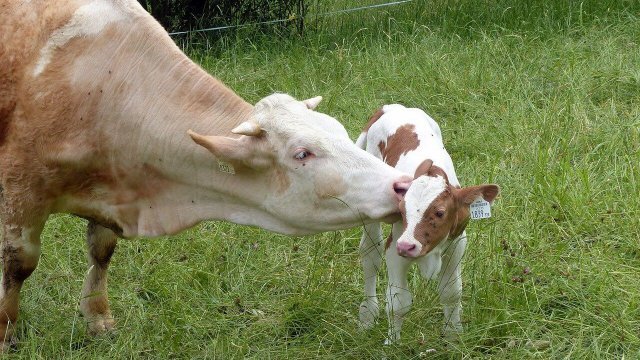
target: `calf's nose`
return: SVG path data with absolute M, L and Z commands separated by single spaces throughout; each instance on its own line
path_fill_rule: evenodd
M 397 244 L 397 248 L 398 254 L 402 256 L 406 256 L 416 248 L 416 244 L 415 243 L 403 242 L 398 242 Z

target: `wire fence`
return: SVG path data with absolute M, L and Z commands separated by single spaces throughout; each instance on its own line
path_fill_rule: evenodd
M 293 15 L 288 18 L 258 22 L 243 24 L 232 25 L 213 27 L 193 30 L 173 32 L 168 33 L 170 36 L 181 35 L 185 35 L 193 33 L 210 32 L 231 29 L 248 27 L 262 25 L 268 25 L 293 21 L 298 19 Z M 316 14 L 314 16 L 318 17 L 323 17 L 342 14 L 371 9 L 394 6 L 412 2 L 415 0 L 400 0 L 386 3 L 370 5 L 332 11 Z

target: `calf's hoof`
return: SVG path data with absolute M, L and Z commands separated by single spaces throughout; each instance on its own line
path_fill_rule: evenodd
M 398 340 L 399 339 L 386 338 L 383 344 L 385 346 L 387 346 L 395 344 Z
M 370 329 L 374 326 L 378 316 L 379 310 L 377 304 L 370 302 L 365 301 L 360 304 L 359 310 L 359 322 L 360 328 L 366 330 Z
M 447 340 L 451 341 L 459 339 L 460 335 L 463 333 L 463 329 L 462 325 L 458 324 L 456 325 L 448 324 L 443 327 L 443 337 Z

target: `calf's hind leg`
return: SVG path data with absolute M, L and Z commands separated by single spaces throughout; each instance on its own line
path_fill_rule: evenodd
M 18 316 L 20 292 L 23 283 L 31 274 L 37 266 L 40 254 L 40 236 L 47 216 L 40 217 L 34 216 L 34 212 L 9 211 L 4 207 L 3 212 L 3 221 L 2 260 L 3 264 L 2 283 L 0 289 L 0 352 L 4 351 L 11 341 L 12 333 Z M 8 214 L 20 215 L 31 214 L 29 220 L 18 220 L 14 217 L 6 216 Z
M 117 237 L 114 232 L 100 225 L 93 221 L 89 221 L 87 234 L 87 238 L 89 265 L 89 270 L 83 285 L 80 305 L 80 309 L 88 324 L 89 333 L 93 335 L 97 335 L 113 329 L 115 322 L 111 314 L 107 292 L 107 272 L 110 260 L 117 243 Z

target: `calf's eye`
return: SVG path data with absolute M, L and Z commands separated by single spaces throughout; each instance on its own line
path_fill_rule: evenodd
M 442 210 L 437 210 L 435 214 L 438 218 L 442 218 L 444 215 L 444 211 Z

